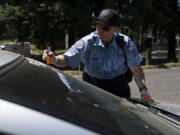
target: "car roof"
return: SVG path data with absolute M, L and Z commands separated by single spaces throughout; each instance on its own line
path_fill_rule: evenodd
M 21 55 L 16 53 L 12 53 L 4 50 L 0 50 L 0 67 L 1 67 L 9 63 L 10 63 L 15 60 L 19 58 Z
M 24 58 L 25 57 L 21 55 L 16 53 L 9 52 L 4 50 L 0 50 L 0 75 L 1 75 L 7 72 L 17 66 L 22 62 L 23 62 Z

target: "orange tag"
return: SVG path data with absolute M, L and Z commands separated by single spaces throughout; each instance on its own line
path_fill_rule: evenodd
M 51 63 L 51 58 L 48 54 L 47 57 L 46 63 L 49 64 Z M 49 45 L 48 47 L 48 43 L 46 47 L 47 47 L 47 54 L 51 51 L 51 47 Z
M 47 62 L 46 60 L 47 64 L 49 64 L 51 63 L 51 59 L 50 56 L 47 56 Z
M 144 100 L 147 101 L 149 101 L 149 99 L 150 101 L 149 96 L 144 96 Z

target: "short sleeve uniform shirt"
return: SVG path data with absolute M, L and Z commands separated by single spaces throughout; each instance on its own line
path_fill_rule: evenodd
M 111 79 L 119 75 L 123 74 L 127 71 L 128 67 L 131 67 L 139 65 L 142 61 L 142 58 L 135 45 L 133 41 L 127 36 L 120 33 L 114 33 L 114 36 L 112 41 L 108 47 L 107 46 L 106 48 L 101 39 L 98 38 L 98 35 L 96 31 L 82 38 L 73 45 L 67 52 L 63 54 L 66 58 L 67 62 L 72 68 L 76 68 L 80 62 L 84 63 L 85 67 L 84 71 L 90 75 L 90 76 L 95 77 L 101 79 Z M 118 36 L 123 36 L 125 41 L 124 50 L 126 54 L 127 60 L 127 65 L 125 64 L 125 60 L 123 52 L 121 48 L 116 42 L 115 37 Z

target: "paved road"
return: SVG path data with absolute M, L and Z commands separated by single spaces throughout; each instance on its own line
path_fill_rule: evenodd
M 151 93 L 153 99 L 157 101 L 162 101 L 168 103 L 176 104 L 180 105 L 180 67 L 173 67 L 175 68 L 163 69 L 152 69 L 144 70 L 146 78 L 146 82 L 150 93 Z M 130 83 L 131 91 L 131 96 L 134 97 L 140 97 L 139 91 L 134 81 Z M 80 75 L 76 75 L 73 77 L 80 79 L 81 79 L 81 77 Z

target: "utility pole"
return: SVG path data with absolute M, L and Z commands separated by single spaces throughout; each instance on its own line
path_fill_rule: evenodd
M 69 36 L 67 32 L 67 30 L 65 30 L 65 49 L 68 49 L 69 47 Z

